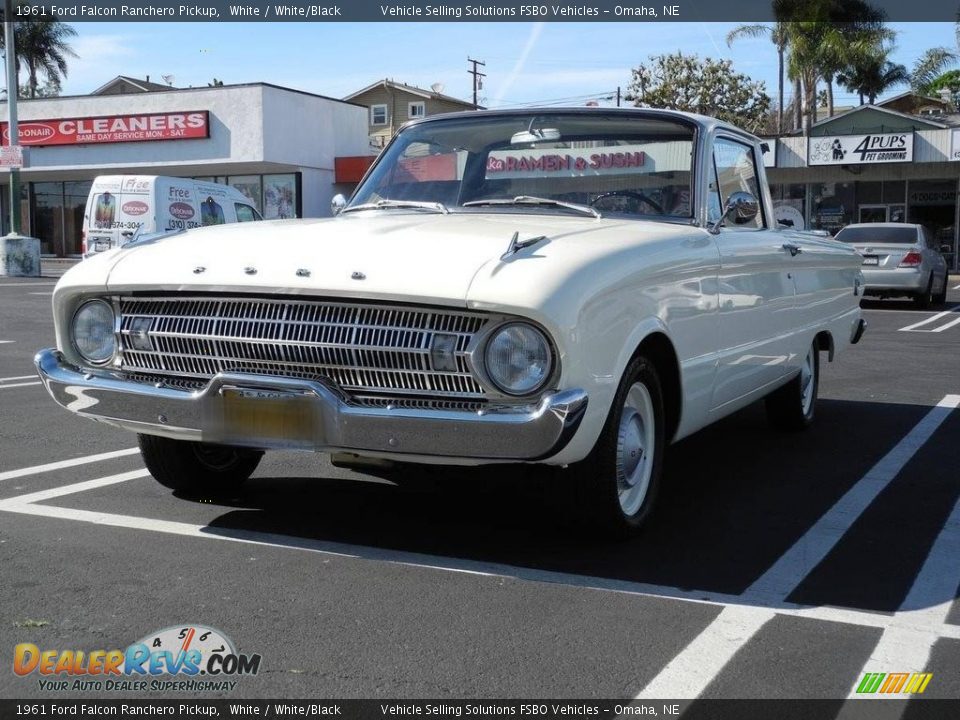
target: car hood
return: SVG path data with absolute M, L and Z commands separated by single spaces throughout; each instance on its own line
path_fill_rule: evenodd
M 467 303 L 471 285 L 483 269 L 485 278 L 495 274 L 515 232 L 521 240 L 543 235 L 548 239 L 511 257 L 507 263 L 528 262 L 527 282 L 544 270 L 543 263 L 529 263 L 530 258 L 552 258 L 552 268 L 578 266 L 577 258 L 627 244 L 627 238 L 691 232 L 691 228 L 659 222 L 604 220 L 543 214 L 493 214 L 453 213 L 445 215 L 390 210 L 359 213 L 321 220 L 274 221 L 206 228 L 170 236 L 117 252 L 107 280 L 108 291 L 231 291 L 312 294 L 460 305 Z M 518 275 L 507 273 L 515 281 Z

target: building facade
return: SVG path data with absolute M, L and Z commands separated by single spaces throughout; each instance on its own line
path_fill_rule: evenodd
M 368 130 L 371 152 L 379 152 L 403 124 L 410 120 L 437 114 L 475 109 L 473 104 L 440 93 L 434 90 L 427 90 L 386 79 L 382 79 L 346 97 L 346 101 L 361 104 L 368 108 Z
M 248 197 L 266 219 L 279 216 L 314 217 L 329 215 L 331 198 L 338 192 L 350 192 L 353 186 L 336 183 L 335 158 L 368 154 L 367 109 L 357 104 L 262 83 L 183 89 L 139 81 L 146 89 L 139 91 L 122 77 L 105 85 L 99 95 L 23 100 L 18 103 L 20 144 L 25 148 L 25 166 L 21 173 L 21 232 L 40 238 L 44 255 L 71 256 L 80 254 L 84 205 L 93 179 L 100 174 L 142 174 L 200 178 L 235 186 Z M 0 174 L 4 234 L 10 229 L 6 172 Z M 4 122 L 2 128 L 6 145 L 9 135 Z
M 930 228 L 941 245 L 950 247 L 944 252 L 951 267 L 957 269 L 960 174 L 960 116 L 948 114 L 917 116 L 865 104 L 854 110 L 814 124 L 810 136 L 790 136 L 777 139 L 772 153 L 767 153 L 767 172 L 778 220 L 799 228 L 825 230 L 834 235 L 841 227 L 851 223 L 896 221 L 924 224 Z

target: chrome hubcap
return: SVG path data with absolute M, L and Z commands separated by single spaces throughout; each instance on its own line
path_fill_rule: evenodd
M 617 459 L 616 466 L 618 495 L 621 508 L 625 515 L 633 515 L 641 508 L 648 492 L 653 464 L 655 422 L 652 402 L 648 391 L 642 383 L 635 383 L 629 390 L 622 410 L 618 434 Z
M 812 347 L 807 356 L 801 369 L 800 381 L 801 385 L 801 395 L 803 414 L 807 415 L 810 411 L 813 399 L 814 381 L 814 354 L 815 350 Z

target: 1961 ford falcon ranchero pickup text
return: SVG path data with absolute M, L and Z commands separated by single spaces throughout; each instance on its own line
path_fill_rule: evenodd
M 60 279 L 53 298 L 58 348 L 37 354 L 38 371 L 53 399 L 73 412 L 136 432 L 147 469 L 166 487 L 204 493 L 235 487 L 253 472 L 265 449 L 302 449 L 335 453 L 340 462 L 378 460 L 442 464 L 544 463 L 555 467 L 578 492 L 578 508 L 608 534 L 629 534 L 649 516 L 661 478 L 665 446 L 763 397 L 775 426 L 800 429 L 813 421 L 821 353 L 829 357 L 859 340 L 864 328 L 859 309 L 862 259 L 849 245 L 776 227 L 758 139 L 714 119 L 667 111 L 582 108 L 459 113 L 428 118 L 406 125 L 382 153 L 348 203 L 335 197 L 336 217 L 215 227 L 144 239 L 84 262 Z

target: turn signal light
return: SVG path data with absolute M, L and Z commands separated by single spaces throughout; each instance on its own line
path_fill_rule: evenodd
M 915 251 L 911 251 L 904 257 L 899 266 L 902 267 L 917 267 L 921 265 L 922 261 L 922 257 L 920 253 Z

